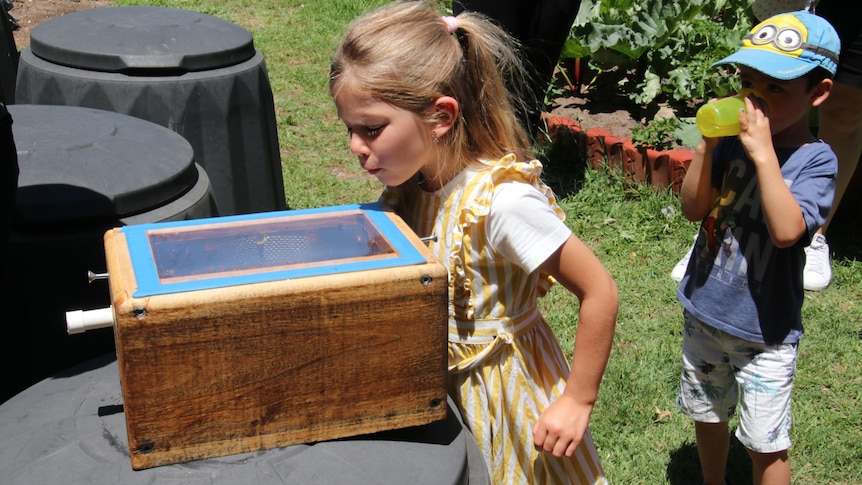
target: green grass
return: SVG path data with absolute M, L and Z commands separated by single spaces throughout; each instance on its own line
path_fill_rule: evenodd
M 619 284 L 621 303 L 616 338 L 591 427 L 610 481 L 618 484 L 699 483 L 699 472 L 692 425 L 674 406 L 679 370 L 682 318 L 669 272 L 691 243 L 697 227 L 680 216 L 678 199 L 670 193 L 633 186 L 614 172 L 585 170 L 576 141 L 546 148 L 549 181 L 559 195 L 572 229 L 597 253 Z M 264 53 L 274 95 L 287 202 L 294 209 L 376 200 L 380 185 L 362 172 L 347 149 L 347 138 L 327 91 L 327 76 L 330 57 L 348 22 L 362 12 L 387 2 L 380 0 L 326 0 L 306 1 L 241 0 L 230 2 L 211 0 L 181 0 L 173 1 L 121 1 L 123 5 L 163 5 L 205 12 L 242 25 L 253 33 L 256 47 Z M 794 399 L 793 448 L 790 454 L 795 484 L 862 483 L 862 341 L 857 333 L 862 329 L 862 267 L 858 241 L 846 236 L 838 249 L 844 256 L 833 263 L 834 281 L 825 292 L 809 293 L 803 310 L 807 333 L 801 344 Z M 565 350 L 571 352 L 577 318 L 577 299 L 556 287 L 541 303 Z M 731 450 L 730 477 L 734 484 L 750 482 L 750 467 L 744 451 L 736 442 Z

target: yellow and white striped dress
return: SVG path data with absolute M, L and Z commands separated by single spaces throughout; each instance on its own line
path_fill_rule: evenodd
M 428 244 L 439 261 L 449 266 L 449 391 L 484 455 L 493 484 L 588 484 L 607 483 L 594 445 L 588 431 L 573 457 L 559 459 L 534 449 L 532 428 L 541 414 L 563 391 L 569 371 L 569 364 L 551 330 L 538 310 L 536 300 L 547 290 L 551 280 L 535 271 L 528 273 L 505 259 L 486 242 L 486 221 L 495 187 L 504 182 L 515 181 L 531 184 L 543 193 L 560 219 L 564 217 L 550 189 L 539 181 L 542 167 L 538 161 L 518 162 L 510 155 L 480 171 L 468 170 L 436 193 L 422 192 L 413 180 L 400 187 L 387 189 L 381 199 L 395 209 L 419 236 L 437 235 L 438 241 Z

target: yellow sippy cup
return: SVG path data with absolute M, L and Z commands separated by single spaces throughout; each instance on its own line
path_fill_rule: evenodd
M 744 98 L 751 94 L 758 95 L 751 89 L 744 89 L 735 95 L 720 99 L 714 102 L 703 105 L 696 113 L 696 123 L 701 134 L 707 137 L 720 137 L 735 136 L 740 133 L 739 112 L 745 109 Z

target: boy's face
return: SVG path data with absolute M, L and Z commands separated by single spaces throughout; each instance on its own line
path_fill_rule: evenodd
M 766 113 L 769 119 L 771 132 L 773 136 L 780 133 L 802 121 L 808 122 L 809 109 L 814 105 L 818 90 L 815 88 L 809 89 L 807 79 L 803 77 L 785 81 L 772 78 L 748 67 L 740 67 L 739 70 L 742 88 L 750 88 L 758 93 L 768 106 Z

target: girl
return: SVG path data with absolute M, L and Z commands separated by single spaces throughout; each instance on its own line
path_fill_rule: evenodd
M 456 18 L 438 16 L 430 2 L 407 2 L 389 5 L 356 20 L 335 54 L 330 75 L 330 88 L 339 116 L 348 128 L 350 149 L 362 167 L 387 186 L 382 197 L 420 236 L 436 235 L 430 247 L 436 258 L 449 268 L 449 391 L 482 451 L 494 484 L 523 483 L 532 484 L 607 483 L 587 426 L 612 344 L 618 301 L 615 283 L 593 253 L 568 229 L 551 190 L 540 181 L 541 164 L 532 158 L 526 133 L 518 124 L 504 79 L 519 72 L 519 61 L 510 37 L 484 17 L 466 12 Z M 551 284 L 551 275 L 581 300 L 572 370 L 537 306 L 537 300 Z

